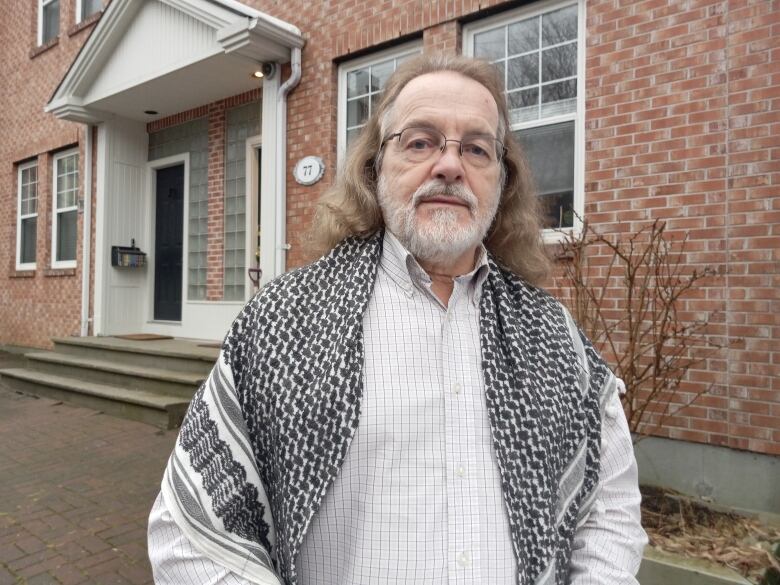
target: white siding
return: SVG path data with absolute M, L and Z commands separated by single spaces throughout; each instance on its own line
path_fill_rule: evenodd
M 122 39 L 103 65 L 84 101 L 89 103 L 109 96 L 223 51 L 215 40 L 216 30 L 176 9 L 153 0 L 147 0 L 128 27 Z
M 149 276 L 149 268 L 116 268 L 111 266 L 111 245 L 129 246 L 132 238 L 140 249 L 150 254 L 150 237 L 147 218 L 149 204 L 146 200 L 145 171 L 148 138 L 144 124 L 121 120 L 116 120 L 106 124 L 105 191 L 102 195 L 104 227 L 96 242 L 100 252 L 95 261 L 100 261 L 105 283 L 104 308 L 100 333 L 106 334 L 140 332 L 145 320 L 147 283 Z

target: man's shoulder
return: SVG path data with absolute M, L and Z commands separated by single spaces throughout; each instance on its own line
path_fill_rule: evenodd
M 545 289 L 530 283 L 525 279 L 497 263 L 494 263 L 491 267 L 493 272 L 499 276 L 511 298 L 527 307 L 530 305 L 537 305 L 541 307 L 555 307 L 565 311 L 564 305 L 555 297 Z
M 344 240 L 333 249 L 310 264 L 292 270 L 277 277 L 262 288 L 249 303 L 256 311 L 283 305 L 292 307 L 304 304 L 319 304 L 340 293 L 346 285 L 356 287 L 366 284 L 362 280 L 371 276 L 371 264 L 376 264 L 381 250 L 381 244 L 376 235 L 368 238 L 351 237 Z

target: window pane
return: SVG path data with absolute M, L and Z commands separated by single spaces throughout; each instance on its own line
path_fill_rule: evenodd
M 547 14 L 542 15 L 542 45 L 545 47 L 577 38 L 577 6 L 573 5 Z
M 506 86 L 505 70 L 505 61 L 500 61 L 496 63 L 495 62 L 494 66 L 498 70 L 499 78 L 501 79 L 505 86 Z
M 102 0 L 82 0 L 82 13 L 81 18 L 82 20 L 101 10 L 102 8 Z
M 569 44 L 560 46 L 542 51 L 542 81 L 545 82 L 563 78 L 576 76 L 577 54 L 577 46 L 575 42 Z
M 364 124 L 368 117 L 369 100 L 368 96 L 354 100 L 348 101 L 347 106 L 347 126 L 351 128 L 352 127 Z
M 362 69 L 350 72 L 347 76 L 347 97 L 350 98 L 369 93 L 369 74 L 367 69 Z
M 503 27 L 475 35 L 474 40 L 474 53 L 475 57 L 491 61 L 497 60 L 505 57 L 505 35 L 506 29 Z
M 538 119 L 539 115 L 538 101 L 539 91 L 538 86 L 530 89 L 513 92 L 508 95 L 510 123 L 514 124 L 526 121 Z
M 507 90 L 538 84 L 539 82 L 539 73 L 538 52 L 528 55 L 508 60 L 508 73 Z
M 42 24 L 43 22 L 42 40 L 42 44 L 46 43 L 50 40 L 58 36 L 59 32 L 59 0 L 54 0 L 43 7 Z
M 533 176 L 538 194 L 541 198 L 545 215 L 545 227 L 571 227 L 573 223 L 574 148 L 574 122 L 549 125 L 514 132 L 522 146 Z
M 36 250 L 36 241 L 37 217 L 33 217 L 31 218 L 23 219 L 21 222 L 21 238 L 20 263 L 30 263 L 35 262 Z
M 57 261 L 76 260 L 76 225 L 77 212 L 74 210 L 58 214 L 58 219 L 57 228 L 58 232 L 57 237 Z
M 357 129 L 348 130 L 347 133 L 347 145 L 349 146 L 356 139 L 360 132 L 362 128 L 355 128 Z
M 376 110 L 379 105 L 382 96 L 381 91 L 380 93 L 376 93 L 371 95 L 370 102 L 370 113 L 372 113 Z
M 419 50 L 414 50 L 403 55 L 386 58 L 370 63 L 359 69 L 346 72 L 347 96 L 339 95 L 339 109 L 340 115 L 346 108 L 346 117 L 343 121 L 346 131 L 346 146 L 351 145 L 359 134 L 361 129 L 380 102 L 384 87 L 388 79 L 402 62 L 419 54 Z
M 539 48 L 539 17 L 535 17 L 518 23 L 513 24 L 508 27 L 508 53 L 511 55 L 528 52 Z
M 59 209 L 70 207 L 76 205 L 76 199 L 78 187 L 78 155 L 74 154 L 63 158 L 57 159 L 55 172 L 57 177 L 56 182 L 56 208 Z
M 371 67 L 371 92 L 378 92 L 382 90 L 387 80 L 394 70 L 394 61 L 391 59 L 389 60 Z
M 542 86 L 542 117 L 548 117 L 576 111 L 576 80 L 572 79 L 563 82 L 553 83 L 548 85 Z

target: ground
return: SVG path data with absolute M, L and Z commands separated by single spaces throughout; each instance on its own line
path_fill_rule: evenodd
M 91 410 L 69 406 L 52 400 L 35 398 L 10 392 L 0 384 L 0 585 L 139 585 L 153 582 L 147 557 L 146 540 L 147 517 L 157 493 L 165 464 L 174 444 L 177 431 L 162 431 L 152 426 L 104 415 Z M 0 353 L 0 367 L 11 365 L 12 356 Z

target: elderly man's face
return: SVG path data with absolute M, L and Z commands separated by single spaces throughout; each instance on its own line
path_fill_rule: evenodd
M 495 151 L 486 155 L 491 160 L 480 160 L 485 153 L 480 147 L 494 149 L 498 123 L 498 108 L 490 92 L 478 82 L 454 72 L 438 72 L 420 76 L 407 84 L 397 97 L 384 138 L 411 127 L 434 130 L 429 136 L 437 137 L 436 130 L 448 139 L 461 140 L 465 137 L 469 139 L 469 149 L 459 156 L 458 143 L 449 141 L 443 153 L 435 149 L 430 157 L 420 161 L 418 152 L 427 148 L 425 131 L 418 134 L 407 133 L 386 143 L 379 177 L 378 196 L 386 225 L 418 260 L 451 264 L 473 252 L 483 239 L 494 217 L 500 197 L 500 166 Z

